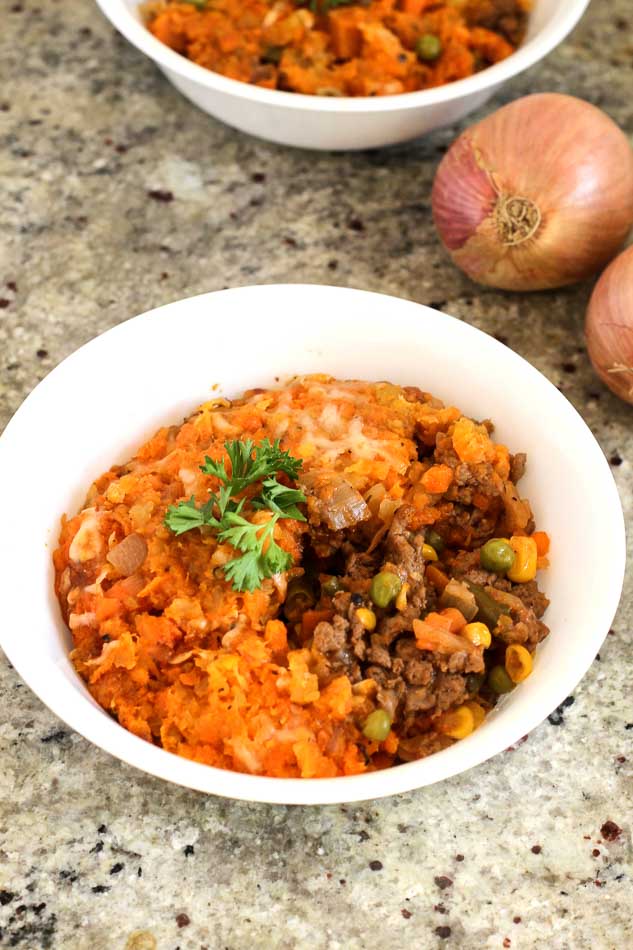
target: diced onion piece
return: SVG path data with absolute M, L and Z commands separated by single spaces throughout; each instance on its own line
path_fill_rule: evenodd
M 308 496 L 308 506 L 311 513 L 315 511 L 331 530 L 339 530 L 350 527 L 370 517 L 370 510 L 363 496 L 343 477 L 335 473 L 326 473 L 315 477 L 304 477 L 301 481 L 301 486 Z
M 464 583 L 452 578 L 444 588 L 440 597 L 440 606 L 443 608 L 453 607 L 459 610 L 468 622 L 476 616 L 478 609 L 477 603 L 474 594 L 468 589 Z
M 415 619 L 413 623 L 413 630 L 418 648 L 449 655 L 459 652 L 475 653 L 478 649 L 466 638 L 442 628 L 433 626 L 421 620 Z
M 126 537 L 107 554 L 107 560 L 124 576 L 130 576 L 141 566 L 147 557 L 148 549 L 146 540 L 136 532 Z

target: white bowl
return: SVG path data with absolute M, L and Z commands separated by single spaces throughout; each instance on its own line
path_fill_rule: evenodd
M 327 98 L 265 89 L 230 79 L 195 64 L 158 41 L 145 27 L 138 16 L 138 0 L 96 0 L 102 12 L 131 43 L 153 60 L 182 94 L 206 112 L 240 130 L 280 144 L 316 149 L 338 150 L 374 148 L 409 140 L 438 127 L 454 123 L 486 102 L 502 83 L 539 61 L 564 39 L 581 17 L 590 0 L 535 0 L 526 42 L 509 58 L 468 78 L 441 87 L 398 95 L 374 98 Z
M 3 480 L 3 540 L 0 561 L 1 645 L 23 679 L 55 714 L 83 736 L 120 759 L 161 778 L 203 791 L 246 800 L 283 803 L 325 803 L 372 799 L 430 784 L 468 769 L 503 750 L 534 728 L 569 694 L 590 665 L 612 621 L 620 596 L 625 558 L 623 518 L 618 495 L 607 462 L 587 426 L 558 390 L 518 355 L 481 331 L 429 308 L 400 299 L 348 289 L 320 286 L 272 285 L 217 292 L 175 302 L 124 323 L 83 346 L 49 374 L 28 397 L 0 438 L 0 468 Z M 520 488 L 533 504 L 538 526 L 552 536 L 552 566 L 541 578 L 551 604 L 545 619 L 553 632 L 538 649 L 533 675 L 502 701 L 474 734 L 429 758 L 369 774 L 331 779 L 278 779 L 220 770 L 177 757 L 128 733 L 94 702 L 67 658 L 71 640 L 54 597 L 51 554 L 57 542 L 60 515 L 78 511 L 91 480 L 116 462 L 122 463 L 158 426 L 177 422 L 208 397 L 213 383 L 230 398 L 253 386 L 272 386 L 276 377 L 323 371 L 335 376 L 418 385 L 477 418 L 493 418 L 497 438 L 515 451 L 527 451 L 530 465 Z M 597 558 L 595 538 L 609 539 Z

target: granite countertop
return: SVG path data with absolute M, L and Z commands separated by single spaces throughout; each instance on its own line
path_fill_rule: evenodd
M 606 950 L 633 946 L 631 865 L 633 728 L 630 665 L 633 580 L 629 571 L 619 613 L 597 659 L 572 696 L 521 744 L 457 779 L 389 800 L 342 807 L 301 808 L 246 805 L 175 788 L 121 764 L 93 747 L 53 717 L 2 658 L 0 662 L 0 946 L 68 950 L 211 950 L 253 948 L 353 950 L 360 948 L 529 948 Z M 581 411 L 610 460 L 630 523 L 633 516 L 633 411 L 610 394 L 593 375 L 583 347 L 582 323 L 589 285 L 549 294 L 510 295 L 476 287 L 453 268 L 438 246 L 431 223 L 429 192 L 435 165 L 458 130 L 447 128 L 408 146 L 362 154 L 318 154 L 275 147 L 234 132 L 193 108 L 83 0 L 6 0 L 0 35 L 0 215 L 0 426 L 51 368 L 84 341 L 137 313 L 181 297 L 239 284 L 303 280 L 379 290 L 431 304 L 497 335 L 543 371 Z M 492 106 L 531 91 L 558 90 L 573 93 L 602 106 L 633 136 L 633 19 L 629 0 L 595 0 L 580 27 L 548 60 L 506 86 Z

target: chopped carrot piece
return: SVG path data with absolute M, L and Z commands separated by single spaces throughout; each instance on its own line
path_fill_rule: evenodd
M 455 424 L 452 436 L 453 447 L 461 461 L 469 463 L 478 463 L 494 461 L 496 454 L 494 446 L 485 427 L 463 416 Z
M 358 26 L 359 20 L 359 8 L 343 9 L 332 10 L 328 17 L 328 22 L 334 55 L 339 59 L 352 59 L 360 54 L 362 42 L 362 35 Z
M 488 509 L 490 505 L 490 498 L 481 492 L 474 492 L 472 499 L 474 505 L 479 509 L 484 511 Z
M 304 642 L 312 637 L 317 625 L 321 622 L 330 622 L 335 614 L 332 610 L 308 610 L 303 613 L 301 624 L 301 635 Z
M 434 626 L 428 622 L 429 616 L 424 621 L 416 619 L 413 622 L 413 630 L 417 645 L 420 649 L 438 652 L 449 655 L 459 652 L 475 653 L 480 651 L 469 640 L 452 632 L 445 627 Z
M 442 464 L 434 465 L 421 477 L 421 483 L 426 491 L 435 494 L 443 493 L 448 490 L 453 479 L 453 471 L 449 466 Z
M 536 531 L 532 534 L 532 538 L 536 544 L 537 553 L 539 557 L 544 557 L 549 553 L 550 547 L 550 539 L 547 533 L 542 531 Z
M 424 618 L 424 622 L 435 628 L 449 630 L 451 626 L 451 618 L 443 613 L 431 612 Z
M 413 16 L 419 16 L 420 14 L 428 4 L 428 0 L 402 0 L 401 4 L 401 8 L 404 13 Z
M 391 755 L 395 754 L 398 747 L 399 739 L 392 729 L 389 734 L 382 744 L 382 747 L 384 751 Z
M 285 624 L 279 620 L 268 620 L 264 632 L 264 637 L 267 644 L 273 652 L 279 652 L 287 650 L 288 646 L 287 637 L 287 632 Z
M 441 610 L 441 615 L 448 618 L 450 622 L 448 629 L 452 632 L 457 633 L 465 627 L 467 623 L 466 619 L 458 609 L 453 607 L 448 607 Z
M 117 615 L 121 609 L 121 601 L 113 598 L 106 597 L 98 599 L 95 610 L 96 620 L 99 622 L 109 619 Z

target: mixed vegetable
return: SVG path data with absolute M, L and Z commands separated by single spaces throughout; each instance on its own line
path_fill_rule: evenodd
M 148 28 L 162 42 L 202 66 L 232 78 L 263 87 L 322 96 L 385 96 L 427 88 L 462 79 L 509 56 L 522 40 L 529 4 L 527 0 L 300 0 L 150 0 L 141 6 Z

